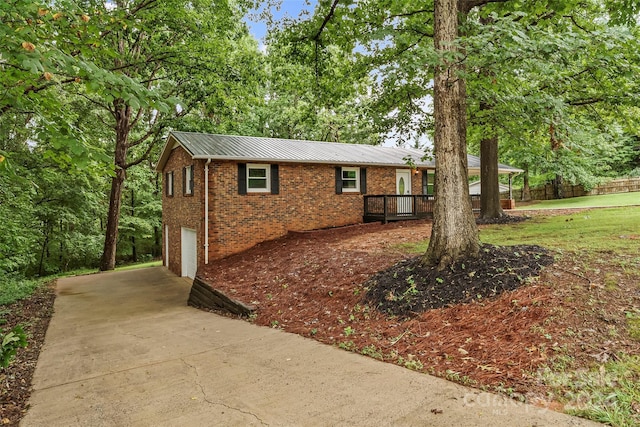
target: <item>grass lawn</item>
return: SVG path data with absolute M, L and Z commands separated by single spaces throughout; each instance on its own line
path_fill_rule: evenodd
M 556 251 L 558 259 L 571 259 L 578 270 L 573 271 L 577 277 L 589 277 L 602 289 L 595 293 L 602 301 L 585 294 L 584 299 L 594 306 L 581 314 L 587 319 L 592 316 L 606 316 L 610 307 L 603 302 L 608 294 L 617 292 L 619 280 L 630 280 L 629 284 L 640 293 L 640 221 L 640 206 L 590 209 L 567 215 L 536 216 L 526 222 L 504 225 L 489 225 L 480 227 L 481 242 L 499 245 L 517 245 L 524 244 L 539 245 Z M 566 404 L 565 410 L 570 413 L 615 426 L 640 425 L 640 355 L 622 351 L 615 353 L 603 363 L 593 362 L 589 367 L 573 368 L 573 355 L 560 352 L 555 360 L 550 360 L 547 367 L 540 380 L 549 385 L 552 392 L 560 401 Z M 556 205 L 563 208 L 600 204 L 640 203 L 640 192 L 620 195 L 597 196 L 546 202 L 544 206 Z M 629 304 L 622 314 L 622 321 L 608 331 L 612 336 L 604 339 L 616 339 L 622 327 L 626 329 L 631 340 L 640 341 L 640 307 L 633 307 L 633 297 L 628 295 Z M 417 244 L 405 244 L 400 247 L 419 253 L 426 251 L 428 240 Z M 581 329 L 576 330 L 570 333 L 582 334 Z
M 486 226 L 480 232 L 482 242 L 501 245 L 536 244 L 560 251 L 566 256 L 581 259 L 584 264 L 583 274 L 589 274 L 590 270 L 598 268 L 597 260 L 606 255 L 613 270 L 614 265 L 631 276 L 640 277 L 640 207 L 625 207 L 588 210 L 569 215 L 537 217 L 525 222 L 507 226 Z M 578 408 L 567 409 L 569 413 L 617 426 L 633 426 L 640 420 L 640 356 L 636 354 L 620 354 L 603 364 L 595 364 L 587 371 L 574 371 L 552 362 L 544 376 L 544 381 L 555 386 L 555 393 L 566 397 L 568 401 L 580 400 L 586 402 Z M 583 197 L 579 204 L 584 207 L 594 201 L 616 204 L 640 200 L 640 193 L 629 193 L 623 195 Z M 631 338 L 640 339 L 640 306 L 634 310 L 626 312 L 627 329 Z M 605 290 L 615 289 L 618 276 L 612 273 L 605 273 Z M 567 202 L 573 199 L 552 202 Z M 640 283 L 635 284 L 640 288 Z
M 0 275 L 0 306 L 8 305 L 14 302 L 28 297 L 34 293 L 36 289 L 58 278 L 97 273 L 96 269 L 80 269 L 39 278 L 25 278 L 18 275 Z M 162 265 L 162 260 L 126 265 L 114 269 L 117 271 L 130 270 L 142 268 L 154 267 Z
M 556 200 L 539 201 L 534 203 L 516 207 L 516 209 L 524 210 L 531 209 L 553 209 L 595 207 L 603 207 L 626 206 L 640 205 L 640 192 L 633 192 L 629 193 L 621 193 L 604 195 L 588 196 L 579 197 Z
M 556 250 L 585 250 L 590 252 L 605 251 L 611 251 L 634 254 L 640 258 L 640 207 L 623 207 L 585 210 L 570 215 L 548 216 L 538 216 L 528 221 L 507 226 L 496 225 L 482 228 L 480 234 L 482 242 L 501 245 L 528 244 L 535 244 Z

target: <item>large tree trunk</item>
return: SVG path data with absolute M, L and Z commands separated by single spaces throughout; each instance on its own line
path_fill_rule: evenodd
M 160 230 L 158 226 L 154 226 L 154 243 L 152 252 L 153 254 L 153 258 L 161 257 L 162 253 L 161 236 Z M 159 197 L 160 190 L 159 173 L 155 173 L 155 188 L 153 193 L 155 197 Z
M 479 239 L 469 195 L 466 149 L 466 85 L 461 73 L 460 58 L 449 57 L 442 65 L 436 68 L 434 82 L 434 118 L 435 122 L 434 153 L 436 170 L 435 185 L 434 221 L 429 246 L 423 258 L 423 263 L 443 268 L 458 259 L 467 256 L 477 256 L 479 249 Z M 458 49 L 455 43 L 458 35 L 459 8 L 457 0 L 435 0 L 434 41 L 437 52 L 443 54 L 456 53 Z
M 524 167 L 523 182 L 523 187 L 521 195 L 521 200 L 524 201 L 530 201 L 531 199 L 531 193 L 529 179 L 529 169 L 528 165 Z
M 500 204 L 499 174 L 498 171 L 498 137 L 494 131 L 492 126 L 486 126 L 490 121 L 490 117 L 493 112 L 493 105 L 489 102 L 481 102 L 479 106 L 481 114 L 485 117 L 485 131 L 487 134 L 481 141 L 480 145 L 481 181 L 481 202 L 480 217 L 483 219 L 494 219 L 499 218 L 505 215 Z M 481 17 L 480 22 L 484 25 L 490 25 L 494 20 L 490 17 Z M 488 77 L 493 77 L 495 74 L 488 70 L 482 72 Z
M 134 229 L 130 238 L 132 247 L 132 262 L 136 263 L 138 261 L 137 254 L 136 242 L 135 233 L 135 226 Z M 135 216 L 135 201 L 134 190 L 132 187 L 131 192 L 131 201 L 130 212 L 133 219 Z
M 480 217 L 484 219 L 492 219 L 499 218 L 505 215 L 500 203 L 500 196 L 498 166 L 498 137 L 495 135 L 481 139 L 481 153 L 480 157 L 481 163 L 481 206 Z
M 116 124 L 115 167 L 115 175 L 112 179 L 109 208 L 107 218 L 104 247 L 100 265 L 100 271 L 114 270 L 115 266 L 118 232 L 122 198 L 122 192 L 126 175 L 127 155 L 131 108 L 125 105 L 122 100 L 114 101 Z
M 557 159 L 559 149 L 561 148 L 562 142 L 557 138 L 556 129 L 553 123 L 550 126 L 550 143 L 553 156 Z M 555 179 L 552 180 L 553 190 L 553 195 L 554 199 L 560 199 L 564 198 L 563 187 L 563 178 L 561 174 L 557 173 Z

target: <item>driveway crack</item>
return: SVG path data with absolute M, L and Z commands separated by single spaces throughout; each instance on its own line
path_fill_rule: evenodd
M 226 404 L 221 401 L 214 401 L 210 400 L 201 382 L 198 370 L 196 366 L 189 363 L 183 358 L 179 359 L 181 360 L 185 366 L 189 367 L 195 374 L 195 378 L 194 383 L 199 388 L 202 395 L 204 401 L 212 405 L 219 405 L 224 407 L 230 410 L 236 411 L 241 413 L 247 415 L 254 417 L 260 424 L 264 426 L 268 426 L 269 424 L 265 422 L 259 417 L 255 414 L 251 412 Z

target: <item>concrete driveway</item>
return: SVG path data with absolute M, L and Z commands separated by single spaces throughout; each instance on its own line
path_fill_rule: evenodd
M 119 426 L 318 425 L 525 426 L 572 426 L 593 425 L 585 421 L 533 406 L 518 404 L 510 400 L 341 350 L 295 335 L 204 312 L 186 306 L 190 283 L 159 267 L 139 270 L 98 274 L 59 280 L 54 313 L 34 377 L 31 406 L 21 426 Z

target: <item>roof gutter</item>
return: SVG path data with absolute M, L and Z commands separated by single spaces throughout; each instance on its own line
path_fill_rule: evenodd
M 299 160 L 271 158 L 254 158 L 235 156 L 215 156 L 198 154 L 191 157 L 194 159 L 211 161 L 212 160 L 245 162 L 262 163 L 285 163 L 308 164 L 338 165 L 353 166 L 388 167 L 410 167 L 405 163 L 371 163 L 365 162 L 359 163 L 342 161 L 338 160 L 334 161 L 320 160 Z M 518 174 L 525 171 L 515 168 L 511 168 L 507 169 L 499 168 L 498 170 L 499 174 Z M 434 170 L 436 169 L 434 165 L 422 164 L 418 163 L 414 166 L 419 169 Z M 468 168 L 469 175 L 480 175 L 480 168 Z
M 241 162 L 264 163 L 285 163 L 308 164 L 341 165 L 353 166 L 390 167 L 409 167 L 409 165 L 405 163 L 368 163 L 364 162 L 360 163 L 343 161 L 338 160 L 334 161 L 330 160 L 300 160 L 269 158 L 254 158 L 242 157 L 220 156 L 198 155 L 193 155 L 192 159 L 207 160 L 236 161 Z M 416 164 L 417 167 L 423 169 L 434 169 L 434 165 L 420 164 Z

